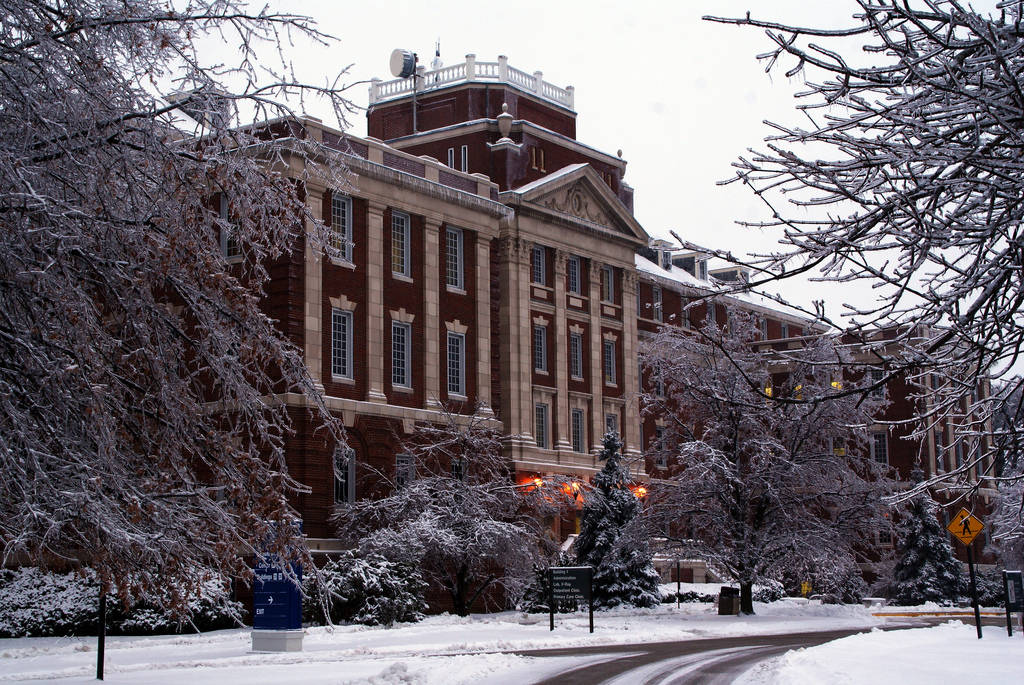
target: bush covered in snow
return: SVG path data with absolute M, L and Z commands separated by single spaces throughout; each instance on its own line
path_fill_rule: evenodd
M 347 622 L 371 625 L 391 625 L 396 622 L 412 622 L 421 620 L 426 606 L 423 596 L 427 585 L 418 569 L 410 564 L 390 561 L 378 555 L 357 556 L 350 551 L 346 551 L 329 561 L 317 571 L 307 574 L 304 581 L 306 600 L 304 604 L 304 620 L 313 623 L 334 623 Z
M 942 603 L 955 602 L 963 586 L 960 564 L 954 557 L 948 540 L 949 536 L 937 517 L 937 503 L 925 492 L 911 500 L 906 515 L 898 530 L 898 558 L 887 591 L 888 598 L 896 605 L 917 605 L 930 601 Z
M 92 572 L 87 569 L 80 573 L 53 573 L 30 566 L 18 569 L 0 571 L 0 637 L 92 635 L 98 633 L 98 603 L 99 587 Z M 138 604 L 127 610 L 112 595 L 107 607 L 107 632 L 111 634 L 138 635 L 192 632 L 231 627 L 240 623 L 241 604 L 230 600 L 225 587 L 219 582 L 209 581 L 202 584 L 198 596 L 192 598 L 181 618 L 153 604 Z

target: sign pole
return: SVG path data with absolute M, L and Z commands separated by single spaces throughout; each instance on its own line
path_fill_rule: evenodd
M 977 595 L 975 567 L 972 550 L 973 545 L 967 544 L 967 551 L 968 563 L 970 574 L 970 587 L 975 618 L 976 627 L 978 639 L 982 639 L 982 630 L 980 618 L 980 612 Z
M 1006 624 L 1008 636 L 1012 638 L 1012 616 L 1010 607 L 1011 603 L 1008 596 L 1004 596 L 1006 612 Z M 1002 572 L 1002 578 L 1004 586 L 1004 594 L 1009 596 L 1008 588 L 1009 586 L 1007 577 L 1007 573 L 1004 569 Z
M 549 600 L 550 622 L 550 631 L 554 630 L 555 605 L 554 582 L 554 576 L 553 571 L 549 568 L 548 572 L 549 586 Z
M 104 680 L 104 664 L 105 642 L 106 604 L 106 593 L 101 589 L 99 597 L 99 604 L 98 611 L 99 617 L 96 680 Z
M 681 580 L 680 571 L 680 561 L 677 557 L 676 562 L 677 590 L 677 609 L 681 608 L 680 607 Z

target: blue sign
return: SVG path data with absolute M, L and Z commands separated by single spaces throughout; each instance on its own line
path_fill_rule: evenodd
M 268 555 L 257 564 L 254 571 L 253 620 L 253 628 L 259 630 L 294 630 L 302 628 L 302 608 L 301 587 L 302 570 L 300 565 L 294 563 L 290 566 L 295 577 L 295 582 L 287 578 L 276 558 Z

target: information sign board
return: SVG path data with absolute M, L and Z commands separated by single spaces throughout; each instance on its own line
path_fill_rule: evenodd
M 1005 587 L 1007 604 L 1006 605 L 1008 611 L 1019 612 L 1024 610 L 1024 574 L 1018 570 L 1009 570 L 1005 572 Z
M 588 566 L 586 567 L 550 567 L 548 571 L 549 591 L 550 630 L 554 630 L 554 620 L 555 612 L 558 601 L 572 600 L 576 602 L 586 602 L 589 610 L 590 633 L 594 632 L 592 592 L 593 568 Z
M 295 577 L 295 581 L 288 579 L 284 571 L 275 558 L 268 555 L 257 564 L 254 571 L 253 618 L 253 628 L 257 630 L 292 630 L 301 629 L 302 608 L 300 591 L 302 571 L 298 564 L 292 564 L 292 571 Z

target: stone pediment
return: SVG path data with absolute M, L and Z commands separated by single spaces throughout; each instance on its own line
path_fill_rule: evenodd
M 589 229 L 607 233 L 646 245 L 648 240 L 647 234 L 628 210 L 594 170 L 587 164 L 577 164 L 565 168 L 515 190 L 502 193 L 502 200 L 508 204 L 518 205 L 570 223 L 582 224 Z

